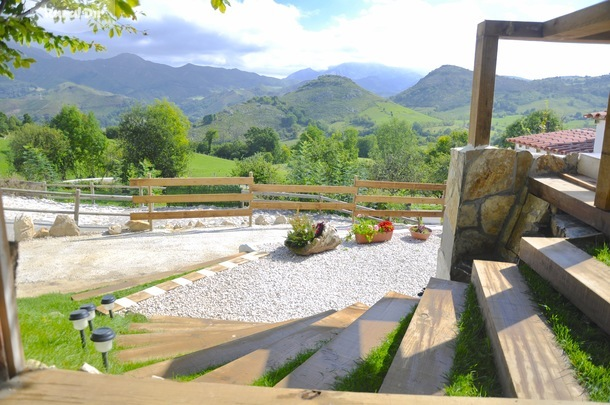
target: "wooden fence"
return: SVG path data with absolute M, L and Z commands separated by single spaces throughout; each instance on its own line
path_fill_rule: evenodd
M 153 220 L 170 219 L 182 219 L 244 216 L 249 218 L 249 225 L 252 226 L 252 210 L 299 210 L 340 211 L 349 214 L 353 217 L 360 215 L 395 218 L 400 217 L 412 218 L 421 217 L 442 217 L 444 208 L 444 193 L 446 188 L 444 184 L 416 183 L 360 180 L 356 178 L 353 186 L 297 185 L 265 184 L 254 184 L 253 177 L 225 177 L 223 178 L 145 178 L 131 179 L 130 185 L 148 188 L 148 195 L 132 197 L 133 203 L 148 204 L 148 211 L 134 213 L 130 216 L 132 220 L 148 220 L 151 228 Z M 152 195 L 152 187 L 193 186 L 217 186 L 219 185 L 239 185 L 242 189 L 242 193 L 214 194 L 198 194 Z M 170 210 L 155 211 L 154 203 L 213 203 L 215 202 L 237 202 L 241 204 L 241 208 L 223 209 Z M 375 209 L 360 205 L 365 203 L 404 204 L 420 204 L 441 205 L 441 210 L 409 210 Z M 424 192 L 441 194 L 441 197 L 388 195 L 388 193 L 396 193 L 397 190 L 410 190 L 412 195 Z M 325 195 L 344 196 L 345 201 L 335 198 L 331 198 Z M 254 197 L 266 196 L 276 198 L 271 200 Z

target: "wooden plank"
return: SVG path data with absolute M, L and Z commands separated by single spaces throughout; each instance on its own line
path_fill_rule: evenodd
M 400 320 L 406 316 L 419 300 L 414 298 L 396 293 L 389 293 L 374 305 L 330 342 L 324 346 L 304 363 L 278 383 L 275 387 L 313 389 L 317 390 L 332 389 L 337 379 L 345 376 L 356 366 L 359 359 L 365 358 L 370 351 L 380 345 L 389 333 L 397 327 Z
M 608 34 L 610 23 L 610 3 L 606 1 L 600 3 L 548 21 L 544 23 L 543 28 L 544 35 L 543 39 L 547 41 L 573 42 L 588 43 L 603 43 L 607 44 L 610 40 Z
M 355 203 L 367 202 L 382 203 L 393 203 L 397 204 L 401 203 L 406 204 L 433 204 L 444 205 L 444 198 L 430 197 L 419 197 L 397 196 L 366 195 L 355 195 Z
M 194 186 L 217 185 L 253 185 L 253 177 L 207 177 L 205 178 L 140 178 L 130 179 L 130 186 Z
M 252 200 L 252 194 L 248 193 L 229 193 L 225 194 L 185 194 L 167 195 L 133 196 L 132 199 L 133 203 L 190 203 L 213 202 L 246 202 Z
M 439 210 L 376 210 L 355 209 L 353 212 L 354 216 L 360 215 L 364 216 L 387 217 L 408 217 L 412 218 L 421 217 L 434 217 L 439 218 L 443 216 L 443 211 Z
M 478 25 L 475 49 L 475 56 L 473 76 L 468 143 L 474 147 L 486 145 L 490 145 L 490 135 L 493 105 L 499 36 L 486 35 L 486 25 L 491 22 L 484 21 Z
M 169 357 L 174 357 L 207 349 L 211 349 L 219 346 L 237 342 L 290 324 L 290 320 L 285 322 L 270 324 L 260 324 L 246 328 L 237 327 L 231 328 L 229 324 L 209 330 L 203 329 L 189 339 L 180 339 L 176 338 L 169 341 L 153 343 L 145 346 L 140 346 L 129 349 L 122 350 L 117 353 L 117 358 L 123 362 L 141 362 L 153 359 L 165 359 Z M 224 364 L 224 360 L 217 363 L 209 363 L 199 371 L 214 365 Z
M 355 188 L 372 188 L 395 189 L 425 190 L 431 190 L 444 191 L 446 187 L 446 184 L 430 183 L 399 182 L 385 181 L 380 181 L 362 180 L 358 179 L 354 182 Z
M 350 210 L 354 207 L 354 203 L 347 203 L 339 202 L 335 203 L 331 202 L 304 202 L 282 201 L 255 201 L 257 200 L 251 202 L 250 207 L 254 209 L 266 210 L 270 209 L 289 210 L 326 210 L 331 211 L 346 210 Z
M 552 205 L 585 223 L 604 233 L 606 236 L 610 236 L 610 212 L 594 207 L 595 193 L 591 191 L 572 183 L 554 176 L 543 176 L 528 179 L 528 188 L 530 193 L 548 202 Z
M 176 270 L 169 271 L 131 278 L 122 281 L 117 283 L 73 295 L 71 298 L 74 301 L 79 301 L 101 296 L 118 291 L 130 288 L 163 279 L 174 276 L 177 276 L 188 272 L 206 268 L 217 264 L 237 258 L 246 254 L 245 252 L 236 253 L 236 254 L 202 262 L 187 266 L 182 267 Z
M 600 164 L 598 174 L 598 181 L 594 204 L 597 208 L 608 211 L 610 208 L 610 119 L 606 116 L 605 125 L 605 135 L 603 140 Z M 610 98 L 609 96 L 608 107 L 610 110 Z
M 226 217 L 250 216 L 252 212 L 252 208 L 246 208 L 242 209 L 225 209 L 203 210 L 175 211 L 166 211 L 144 212 L 130 213 L 130 220 L 145 220 L 150 219 L 154 220 L 169 219 L 184 219 L 203 218 Z
M 197 325 L 201 326 L 218 325 L 224 324 L 239 325 L 243 325 L 250 326 L 262 323 L 256 322 L 252 322 L 229 320 L 212 319 L 198 318 L 194 318 L 178 316 L 160 315 L 153 315 L 147 318 L 149 323 L 166 323 L 164 324 L 174 323 L 186 325 Z
M 253 184 L 250 188 L 251 193 L 278 192 L 298 193 L 337 194 L 356 194 L 358 188 L 351 186 L 336 186 L 314 185 L 294 185 L 272 184 Z
M 195 382 L 213 382 L 229 384 L 240 384 L 247 385 L 251 383 L 273 369 L 281 366 L 302 352 L 316 348 L 320 342 L 330 340 L 367 310 L 368 306 L 361 304 L 355 304 L 323 319 L 300 331 L 265 348 L 257 350 L 196 379 Z
M 334 311 L 327 311 L 309 317 L 284 323 L 272 329 L 214 347 L 208 350 L 204 349 L 176 359 L 161 362 L 127 372 L 126 375 L 146 378 L 154 375 L 169 378 L 180 375 L 186 375 L 199 372 L 209 367 L 227 363 L 260 348 L 265 347 L 298 331 L 305 327 L 314 323 L 327 316 Z
M 51 369 L 22 373 L 4 385 L 0 395 L 3 405 L 18 405 L 29 404 L 36 405 L 85 403 L 95 405 L 122 404 L 145 405 L 162 405 L 178 403 L 188 405 L 210 404 L 221 405 L 231 405 L 290 404 L 301 403 L 345 405 L 350 404 L 373 405 L 466 405 L 470 404 L 505 405 L 533 405 L 541 402 L 500 398 L 443 397 L 326 391 L 304 391 L 300 389 L 284 389 L 208 383 L 192 384 L 154 379 L 142 380 L 112 375 L 96 375 L 75 371 Z M 571 402 L 546 401 L 547 405 L 567 405 Z
M 22 343 L 18 318 L 17 309 L 15 278 L 15 268 L 18 259 L 11 254 L 6 228 L 5 216 L 4 215 L 2 194 L 0 191 L 0 310 L 0 381 L 13 377 L 23 371 L 25 367 L 25 357 Z
M 463 310 L 467 284 L 446 280 L 432 278 L 429 282 L 411 321 L 394 359 L 387 373 L 379 392 L 386 393 L 418 394 L 425 395 L 443 395 L 447 376 L 452 368 L 455 351 L 455 342 L 457 335 L 457 321 Z
M 210 322 L 208 323 L 195 324 L 168 322 L 132 323 L 129 328 L 130 331 L 135 332 L 144 332 L 155 333 L 164 332 L 168 333 L 178 331 L 190 331 L 199 330 L 200 332 L 213 331 L 238 330 L 260 325 L 262 323 L 215 323 L 214 320 L 205 320 Z
M 575 246 L 561 238 L 545 238 L 523 237 L 520 244 L 520 258 L 553 286 L 558 291 L 568 299 L 603 330 L 610 335 L 610 268 Z
M 587 399 L 586 395 L 575 379 L 573 371 L 555 340 L 553 332 L 534 306 L 528 293 L 528 288 L 515 264 L 475 260 L 473 264 L 472 280 L 486 325 L 487 332 L 492 344 L 495 361 L 501 385 L 506 396 L 539 400 L 562 400 L 581 401 Z
M 596 185 L 597 181 L 594 179 L 587 176 L 576 174 L 562 173 L 558 173 L 559 177 L 586 189 L 595 192 L 596 190 Z

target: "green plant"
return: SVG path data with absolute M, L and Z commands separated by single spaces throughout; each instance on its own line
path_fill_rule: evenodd
M 418 224 L 410 227 L 410 231 L 419 233 L 424 234 L 430 233 L 432 231 L 424 225 L 423 218 L 418 216 L 417 221 L 418 219 Z
M 307 215 L 297 215 L 288 220 L 292 226 L 292 230 L 288 232 L 287 238 L 284 243 L 287 248 L 301 248 L 306 246 L 317 237 L 321 235 L 324 229 L 324 223 L 320 222 L 315 225 Z
M 380 233 L 385 233 L 394 231 L 394 226 L 392 222 L 387 220 L 379 221 L 370 218 L 366 218 L 359 215 L 353 225 L 350 231 L 346 237 L 346 240 L 350 240 L 356 235 L 362 235 L 366 238 L 368 242 L 371 242 L 375 234 Z

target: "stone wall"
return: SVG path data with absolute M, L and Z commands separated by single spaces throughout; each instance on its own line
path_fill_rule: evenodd
M 451 163 L 447 184 L 446 199 L 442 239 L 438 257 L 437 277 L 464 281 L 469 279 L 472 259 L 513 261 L 517 258 L 519 241 L 522 235 L 538 232 L 539 224 L 547 220 L 549 207 L 547 203 L 529 194 L 527 190 L 527 180 L 529 175 L 568 171 L 576 162 L 574 157 L 563 158 L 550 155 L 533 156 L 530 152 L 488 147 L 480 148 L 466 147 L 452 150 Z

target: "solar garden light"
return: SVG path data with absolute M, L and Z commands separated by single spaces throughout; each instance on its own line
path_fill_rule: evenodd
M 89 304 L 84 304 L 80 306 L 80 309 L 83 309 L 88 311 L 88 317 L 87 319 L 90 331 L 93 331 L 93 325 L 92 321 L 95 317 L 95 312 L 96 306 L 92 303 L 87 303 Z
M 80 335 L 81 339 L 82 347 L 85 348 L 86 344 L 84 329 L 87 327 L 87 323 L 89 315 L 89 311 L 85 309 L 77 309 L 79 310 L 72 311 L 69 316 L 69 319 L 72 323 L 75 329 L 80 331 Z
M 105 309 L 109 311 L 110 318 L 113 318 L 113 312 L 112 310 L 114 307 L 116 299 L 114 295 L 109 294 L 102 297 L 101 303 L 104 307 Z
M 94 330 L 92 333 L 90 338 L 94 343 L 96 351 L 101 352 L 104 364 L 106 370 L 107 372 L 109 367 L 107 354 L 112 348 L 113 340 L 116 336 L 115 332 L 110 328 L 106 327 L 102 327 Z

